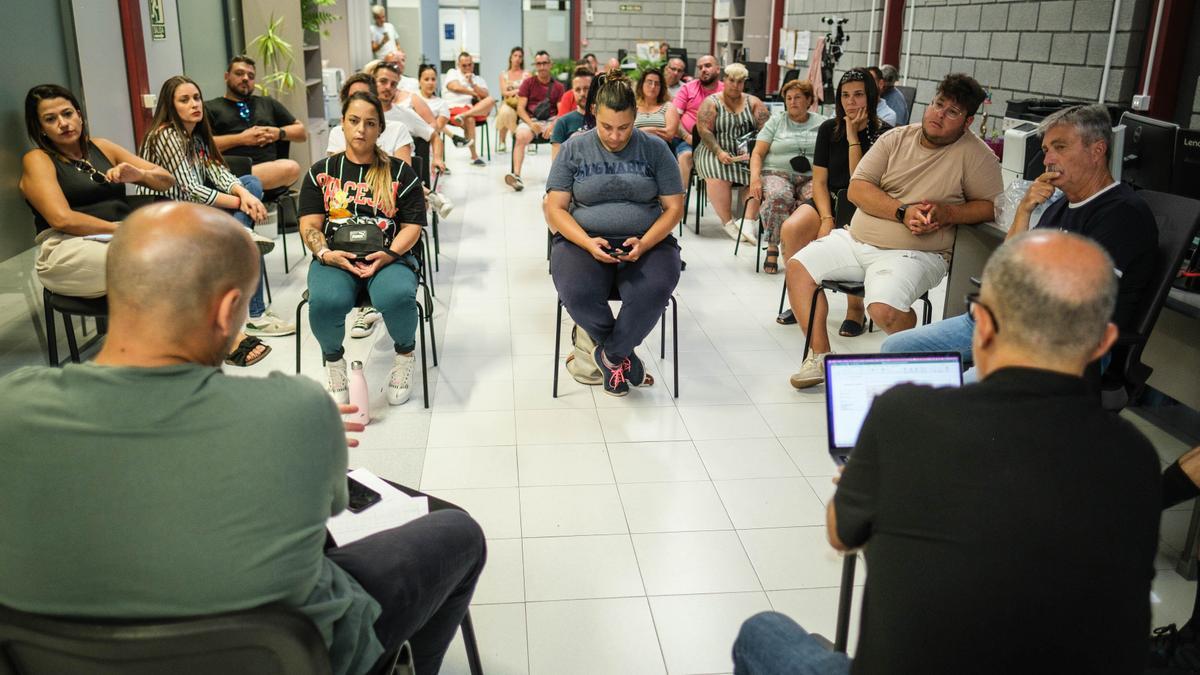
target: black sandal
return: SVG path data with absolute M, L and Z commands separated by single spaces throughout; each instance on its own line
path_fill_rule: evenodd
M 845 337 L 856 337 L 860 335 L 864 332 L 864 323 L 855 321 L 850 319 L 846 319 L 842 323 L 839 329 L 839 335 Z
M 252 336 L 246 336 L 239 344 L 236 349 L 227 356 L 225 363 L 231 365 L 241 367 L 246 367 L 251 366 L 259 362 L 269 354 L 271 350 L 270 346 L 264 344 L 259 338 Z M 265 347 L 257 357 L 251 357 L 252 352 L 260 345 Z
M 767 274 L 776 275 L 778 271 L 778 260 L 779 252 L 768 250 L 763 263 L 763 271 Z

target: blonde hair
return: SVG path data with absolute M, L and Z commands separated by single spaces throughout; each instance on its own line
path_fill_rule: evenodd
M 743 64 L 734 62 L 728 65 L 724 68 L 724 72 L 726 80 L 733 80 L 737 81 L 746 79 L 749 75 L 748 69 Z

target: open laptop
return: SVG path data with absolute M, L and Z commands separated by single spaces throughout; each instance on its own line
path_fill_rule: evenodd
M 825 359 L 827 425 L 829 453 L 839 466 L 845 463 L 857 440 L 861 426 L 876 396 L 899 384 L 909 383 L 939 387 L 958 387 L 962 385 L 962 367 L 961 356 L 958 352 L 936 353 L 881 354 L 829 354 Z

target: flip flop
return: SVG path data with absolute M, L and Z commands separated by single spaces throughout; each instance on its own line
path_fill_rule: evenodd
M 778 315 L 776 321 L 782 325 L 793 325 L 797 323 L 794 313 L 791 309 L 787 309 L 782 313 Z
M 846 318 L 842 323 L 839 329 L 839 335 L 845 337 L 856 337 L 860 335 L 864 332 L 864 324 L 861 322 L 857 322 Z
M 231 365 L 241 367 L 246 367 L 251 366 L 257 363 L 270 353 L 271 347 L 263 343 L 259 338 L 252 336 L 246 336 L 239 344 L 236 349 L 227 356 L 225 363 Z M 261 344 L 264 348 L 257 357 L 251 357 L 252 352 Z

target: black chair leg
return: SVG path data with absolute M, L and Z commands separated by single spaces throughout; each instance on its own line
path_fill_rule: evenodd
M 847 648 L 848 634 L 853 597 L 853 585 L 856 567 L 857 554 L 851 553 L 844 556 L 843 561 L 842 579 L 840 588 L 834 647 L 835 651 L 845 653 Z
M 678 399 L 680 390 L 679 385 L 679 363 L 678 320 L 678 311 L 677 302 L 673 296 L 669 296 L 672 307 L 672 335 L 674 355 L 674 371 L 673 375 L 674 381 L 674 398 Z
M 810 313 L 805 334 L 805 343 L 802 357 L 802 361 L 806 360 L 809 353 L 811 342 L 811 336 L 814 325 L 815 318 L 816 304 L 823 289 L 819 285 L 812 295 L 810 306 Z
M 426 358 L 425 333 L 424 311 L 421 304 L 418 301 L 417 306 L 419 325 L 419 332 L 421 356 L 422 374 L 423 398 L 424 408 L 428 409 L 430 407 L 428 386 L 428 378 Z
M 69 348 L 71 361 L 74 363 L 80 363 L 80 352 L 76 337 L 71 314 L 62 313 Z
M 439 226 L 440 218 L 436 212 L 432 214 L 431 227 L 434 245 L 433 248 L 433 255 L 434 271 L 440 271 L 440 264 L 439 260 L 440 252 L 440 247 Z
M 783 276 L 785 276 L 780 298 L 779 307 L 777 314 L 782 314 L 784 310 L 785 305 L 785 301 L 787 297 L 787 293 L 786 274 Z
M 269 278 L 266 272 L 265 256 L 261 256 L 260 273 L 265 289 L 268 304 L 272 303 L 272 296 Z
M 483 671 L 476 638 L 469 610 L 465 615 L 460 627 L 467 655 L 469 670 L 472 675 L 482 675 Z
M 55 322 L 54 311 L 51 305 L 48 292 L 44 291 L 43 295 L 44 305 L 44 324 L 47 342 L 48 356 L 49 365 L 57 368 L 60 364 L 59 359 L 57 339 L 57 332 Z
M 302 298 L 297 306 L 295 315 L 296 329 L 296 347 L 295 351 L 296 365 L 296 374 L 301 374 L 301 347 L 303 308 L 308 301 Z
M 553 388 L 552 390 L 553 398 L 557 398 L 558 383 L 559 377 L 559 363 L 560 353 L 561 331 L 562 324 L 561 321 L 563 306 L 561 300 L 557 300 L 556 318 L 554 362 L 553 379 Z

